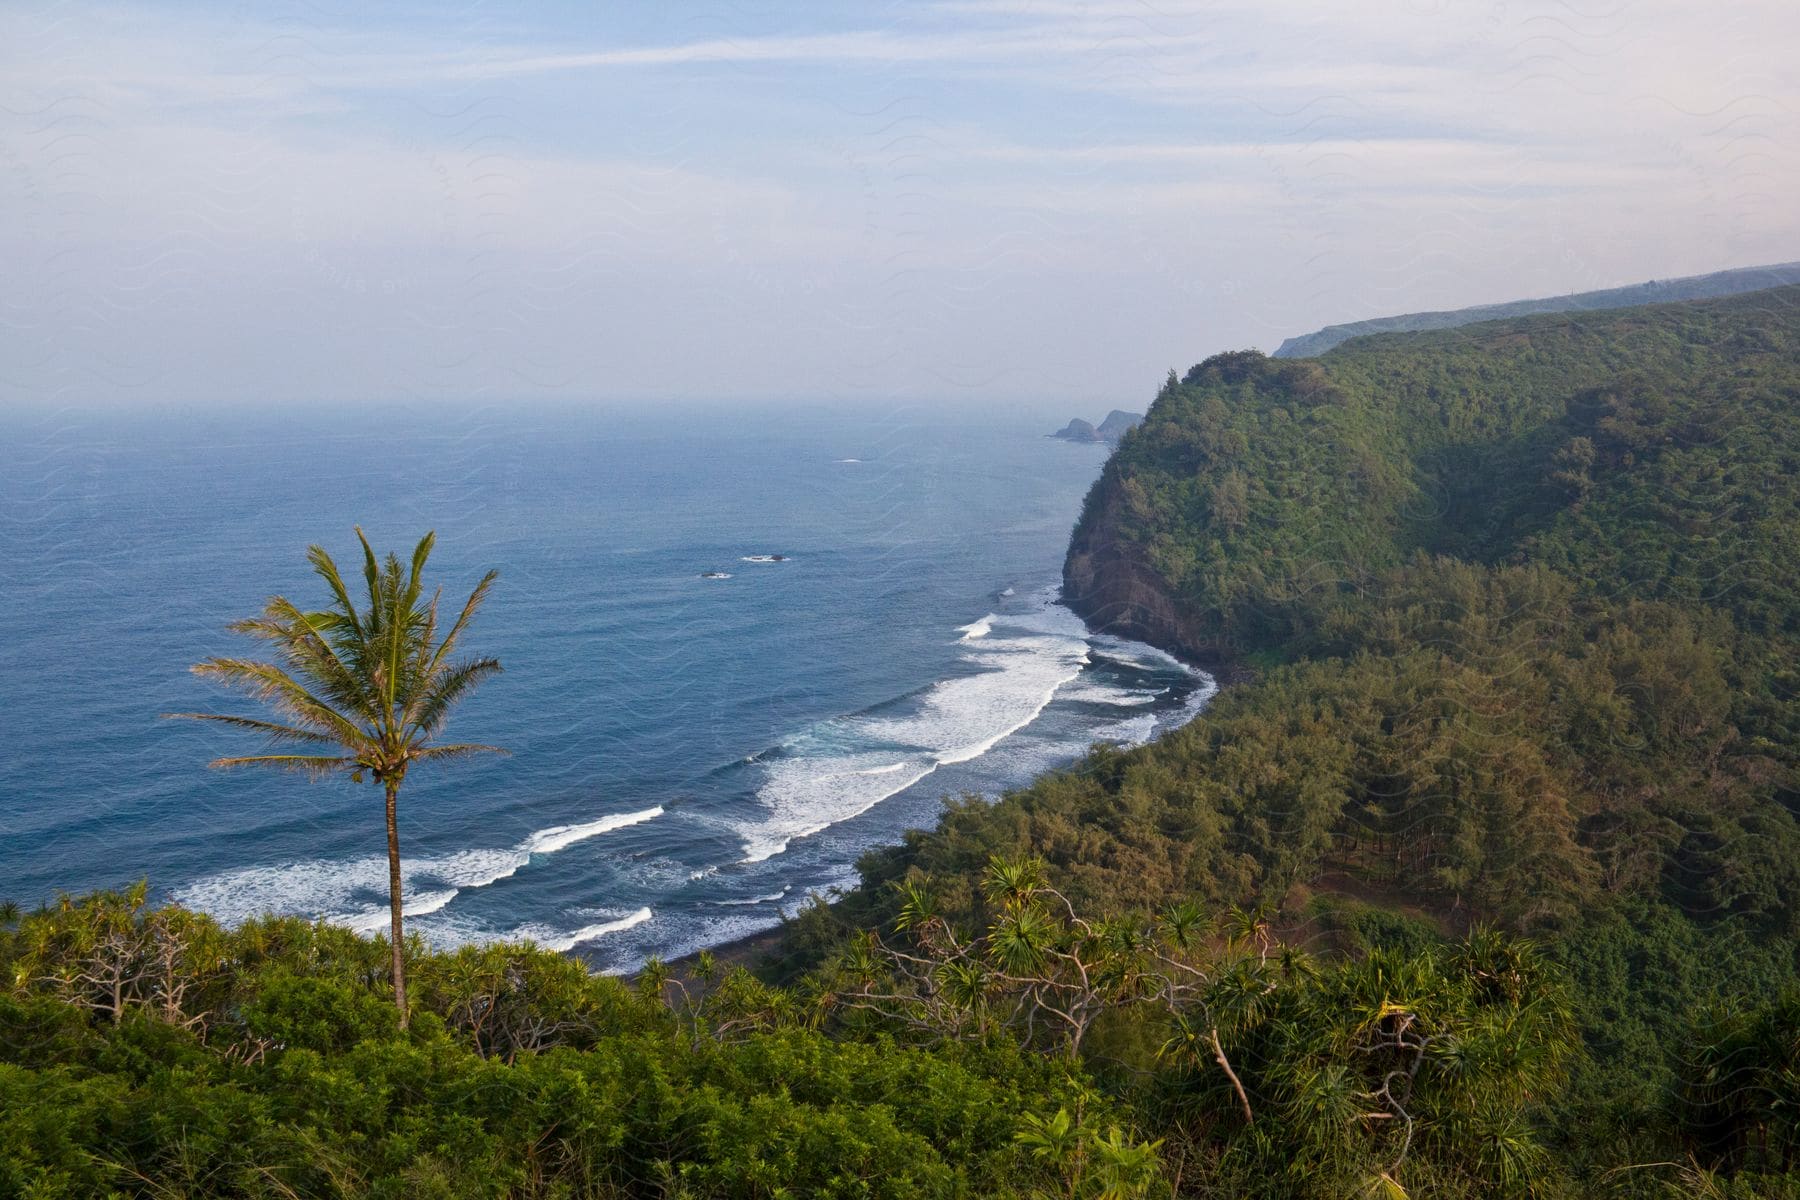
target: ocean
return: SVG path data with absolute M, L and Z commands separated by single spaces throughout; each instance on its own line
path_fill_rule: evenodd
M 385 840 L 377 788 L 263 772 L 210 772 L 207 760 L 258 745 L 223 728 L 158 719 L 167 711 L 254 712 L 254 706 L 189 674 L 192 662 L 255 649 L 224 629 L 278 592 L 309 608 L 325 604 L 303 554 L 316 541 L 354 570 L 358 523 L 379 549 L 406 553 L 428 528 L 439 536 L 429 575 L 455 605 L 489 566 L 501 582 L 465 644 L 507 668 L 456 712 L 449 736 L 505 746 L 512 755 L 414 771 L 399 803 L 409 926 L 437 945 L 527 936 L 615 972 L 766 929 L 813 894 L 854 885 L 857 856 L 935 818 L 944 796 L 1000 794 L 1102 742 L 1138 744 L 1188 719 L 1212 695 L 1213 681 L 1148 647 L 1090 633 L 1055 598 L 1067 536 L 1107 451 L 1043 437 L 1072 415 L 1058 408 L 735 404 L 451 407 L 414 403 L 301 410 L 13 413 L 0 445 L 0 895 L 28 904 L 148 877 L 154 894 L 234 921 L 262 911 L 301 913 L 372 931 L 385 929 Z

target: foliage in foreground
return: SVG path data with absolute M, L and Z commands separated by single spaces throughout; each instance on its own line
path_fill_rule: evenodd
M 1560 1176 L 1541 1135 L 1542 1099 L 1564 1083 L 1577 1038 L 1560 976 L 1528 943 L 1483 930 L 1458 944 L 1321 959 L 1278 943 L 1260 914 L 1234 911 L 1215 923 L 1191 902 L 1173 905 L 1153 920 L 1086 919 L 1046 880 L 1042 861 L 993 860 L 983 876 L 983 925 L 962 928 L 941 913 L 924 880 L 909 882 L 892 936 L 871 933 L 853 941 L 821 975 L 843 1028 L 923 1039 L 983 1040 L 997 1034 L 1047 1054 L 1088 1058 L 1090 1069 L 1133 1102 L 1201 1193 L 1292 1197 L 1369 1194 L 1528 1195 L 1553 1187 Z
M 414 1020 L 399 1028 L 384 940 L 282 917 L 224 930 L 203 915 L 144 905 L 144 889 L 85 897 L 0 923 L 0 1196 L 969 1196 L 1072 1197 L 1552 1196 L 1578 1194 L 1555 1141 L 1555 1101 L 1581 1053 L 1564 973 L 1529 943 L 1494 932 L 1318 956 L 1281 944 L 1262 916 L 1176 906 L 1153 918 L 1086 919 L 1047 880 L 1042 862 L 996 860 L 984 875 L 982 923 L 966 927 L 938 914 L 926 883 L 912 887 L 899 925 L 861 938 L 790 989 L 702 962 L 685 978 L 654 964 L 635 984 L 590 975 L 577 961 L 525 945 L 412 950 Z M 1625 1178 L 1737 1196 L 1745 1180 L 1775 1190 L 1793 1161 L 1793 997 L 1762 1011 L 1697 1019 L 1673 1052 L 1710 1068 L 1701 1087 L 1672 1099 L 1665 1117 L 1689 1151 L 1682 1172 L 1657 1167 Z
M 721 998 L 716 1024 L 679 1018 L 659 997 L 589 973 L 578 961 L 523 945 L 434 952 L 411 946 L 413 1023 L 402 1031 L 393 1007 L 386 942 L 291 919 L 258 920 L 232 931 L 180 909 L 146 909 L 141 890 L 71 900 L 0 930 L 0 1113 L 0 1196 L 890 1196 L 1024 1196 L 1044 1188 L 1093 1196 L 1114 1151 L 1139 1155 L 1126 1115 L 1083 1084 L 1078 1073 L 1004 1045 L 909 1048 L 878 1036 L 841 1040 L 821 1031 L 745 979 L 732 985 L 754 999 L 734 1007 Z M 1037 1158 L 1017 1135 L 1063 1115 L 1086 1150 L 1079 1170 Z

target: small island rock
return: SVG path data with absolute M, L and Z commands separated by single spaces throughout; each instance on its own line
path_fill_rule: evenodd
M 1098 427 L 1087 421 L 1079 418 L 1072 419 L 1063 429 L 1047 436 L 1078 442 L 1095 443 L 1103 442 L 1116 444 L 1128 430 L 1142 422 L 1143 415 L 1119 410 L 1112 410 Z
M 1063 429 L 1048 436 L 1066 440 L 1084 442 L 1097 442 L 1103 440 L 1095 426 L 1086 420 L 1074 418 Z

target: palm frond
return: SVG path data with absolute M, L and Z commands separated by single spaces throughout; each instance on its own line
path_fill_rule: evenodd
M 356 676 L 336 655 L 318 632 L 321 627 L 330 629 L 332 614 L 305 614 L 279 594 L 267 601 L 262 615 L 233 622 L 228 627 L 232 632 L 254 637 L 273 645 L 290 667 L 320 684 L 335 702 L 360 707 L 365 703 Z
M 376 555 L 359 525 L 355 531 L 364 552 L 364 573 L 369 595 L 369 610 L 367 614 L 367 636 L 373 638 L 376 624 L 381 618 L 381 593 L 379 583 L 379 568 Z
M 422 591 L 422 573 L 427 560 L 435 543 L 435 531 L 429 531 L 421 539 L 415 548 L 411 564 L 406 593 L 405 606 L 410 609 L 415 605 Z
M 326 582 L 340 608 L 339 615 L 359 639 L 362 635 L 361 621 L 335 562 L 323 547 L 315 544 L 308 549 L 307 556 L 316 574 Z
M 510 756 L 511 751 L 496 746 L 480 744 L 447 744 L 421 749 L 412 755 L 414 761 L 426 761 L 431 760 L 444 761 L 464 758 L 482 754 L 497 754 L 503 756 Z
M 472 591 L 459 615 L 439 646 L 431 668 L 433 672 L 453 653 L 461 635 L 483 603 L 498 577 L 498 570 L 489 570 Z
M 416 636 L 410 662 L 413 680 L 418 684 L 428 681 L 436 650 L 437 618 L 438 608 L 442 598 L 442 588 L 434 592 L 431 600 L 424 610 L 423 618 Z
M 418 698 L 406 715 L 406 725 L 422 736 L 432 736 L 440 729 L 450 710 L 460 699 L 486 679 L 502 672 L 503 668 L 497 659 L 485 658 L 456 665 L 442 672 Z
M 358 528 L 369 605 L 359 612 L 337 564 L 321 546 L 310 547 L 307 558 L 330 592 L 330 607 L 307 613 L 280 595 L 270 597 L 259 615 L 234 623 L 230 628 L 270 645 L 274 661 L 219 657 L 197 664 L 195 672 L 248 695 L 274 709 L 274 720 L 209 713 L 170 714 L 229 725 L 270 738 L 272 743 L 341 748 L 342 758 L 271 754 L 218 760 L 220 766 L 264 765 L 317 773 L 361 766 L 396 778 L 410 762 L 504 751 L 488 746 L 429 747 L 457 702 L 502 667 L 492 657 L 456 662 L 451 654 L 498 576 L 490 570 L 472 591 L 447 636 L 438 640 L 441 588 L 424 600 L 424 574 L 436 537 L 429 532 L 415 545 L 409 564 L 393 553 L 378 557 L 364 532 Z
M 362 765 L 356 758 L 294 755 L 261 755 L 215 759 L 208 765 L 218 769 L 232 769 L 254 766 L 264 766 L 307 774 L 314 777 L 320 777 L 341 771 L 359 769 Z
M 295 667 L 321 683 L 325 692 L 339 705 L 366 709 L 369 699 L 366 687 L 358 676 L 339 656 L 335 648 L 319 631 L 312 618 L 284 598 L 277 596 L 268 601 L 267 612 L 274 621 L 285 623 L 285 635 L 278 643 L 284 657 Z
M 286 672 L 273 664 L 246 660 L 213 658 L 191 668 L 198 675 L 218 680 L 270 705 L 299 724 L 316 726 L 321 732 L 329 732 L 346 745 L 357 745 L 368 741 L 368 733 L 325 701 L 314 695 Z
M 287 636 L 287 629 L 284 624 L 263 615 L 231 621 L 226 627 L 232 633 L 255 637 L 267 641 L 279 641 Z M 280 597 L 270 597 L 271 602 Z
M 182 712 L 160 714 L 164 719 L 187 719 L 219 723 L 263 734 L 276 744 L 309 744 L 332 745 L 341 744 L 338 739 L 322 732 L 250 718 L 220 714 Z
M 383 597 L 387 610 L 381 633 L 382 695 L 383 721 L 391 736 L 395 732 L 394 711 L 397 707 L 398 690 L 404 665 L 404 647 L 411 614 L 406 605 L 402 584 L 402 568 L 398 556 L 390 552 L 385 561 L 381 582 Z

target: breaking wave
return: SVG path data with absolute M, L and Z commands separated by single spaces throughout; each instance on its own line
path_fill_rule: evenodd
M 565 952 L 580 944 L 597 940 L 651 921 L 654 914 L 650 907 L 643 907 L 624 917 L 586 926 L 570 931 L 556 931 L 540 926 L 522 926 L 510 932 L 502 940 L 512 941 L 529 939 L 546 949 Z
M 939 681 L 909 700 L 821 723 L 756 761 L 764 774 L 756 795 L 760 814 L 739 826 L 746 863 L 760 862 L 783 852 L 794 839 L 811 835 L 854 817 L 921 781 L 941 766 L 972 761 L 1032 723 L 1054 699 L 1058 689 L 1078 677 L 1088 662 L 1088 633 L 1079 618 L 1056 603 L 1053 591 L 1045 590 L 1030 611 L 1015 615 L 992 614 L 958 631 L 980 639 L 960 656 L 969 673 Z
M 389 868 L 385 856 L 350 860 L 311 860 L 238 869 L 207 877 L 174 891 L 172 898 L 184 906 L 209 913 L 229 925 L 267 913 L 298 915 L 327 920 L 365 933 L 385 930 L 390 914 L 385 900 Z M 439 912 L 464 892 L 485 887 L 512 876 L 536 855 L 550 855 L 585 840 L 664 815 L 662 806 L 655 807 L 578 824 L 553 826 L 536 832 L 510 849 L 472 849 L 403 861 L 403 913 L 410 917 Z

